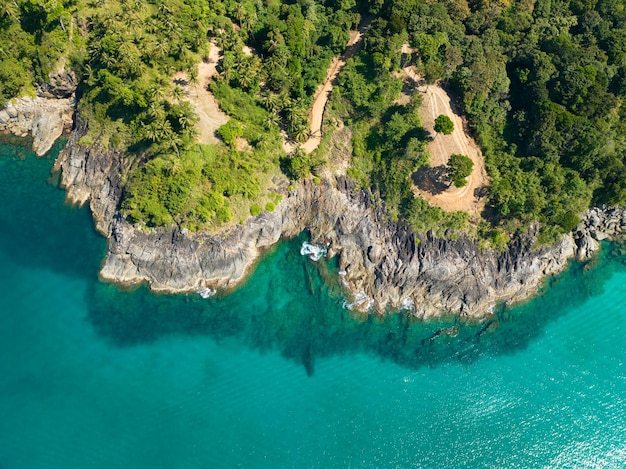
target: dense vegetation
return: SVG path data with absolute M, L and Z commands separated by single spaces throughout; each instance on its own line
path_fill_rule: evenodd
M 557 233 L 572 229 L 582 211 L 592 203 L 622 204 L 626 202 L 626 109 L 622 103 L 626 88 L 626 10 L 623 0 L 571 1 L 567 0 L 467 1 L 386 0 L 367 2 L 364 12 L 375 16 L 364 51 L 347 69 L 340 92 L 351 107 L 339 104 L 354 121 L 373 127 L 383 112 L 381 102 L 390 102 L 385 93 L 394 86 L 393 72 L 398 69 L 400 44 L 406 40 L 417 49 L 416 65 L 429 82 L 443 79 L 455 91 L 484 152 L 491 182 L 489 189 L 489 214 L 494 223 L 513 233 L 535 220 L 543 222 L 543 238 L 547 241 Z M 380 168 L 376 159 L 368 156 L 363 166 L 374 188 L 390 175 L 376 175 Z M 365 145 L 373 156 L 383 151 L 384 144 L 373 143 L 369 135 L 356 133 L 355 149 Z M 411 219 L 412 196 L 405 189 L 403 197 L 411 203 L 403 203 L 395 194 L 391 201 Z M 404 157 L 400 152 L 396 156 L 401 163 Z
M 37 1 L 25 0 L 0 0 L 0 106 L 4 106 L 9 99 L 21 94 L 34 92 L 35 84 L 46 81 L 48 74 L 63 66 L 61 59 L 70 61 L 74 67 L 81 61 L 80 50 L 84 42 L 77 30 L 81 27 L 82 18 L 76 1 L 44 0 Z
M 165 5 L 136 0 L 119 4 L 107 0 L 107 9 L 92 17 L 93 29 L 89 36 L 90 51 L 85 67 L 84 95 L 81 106 L 83 115 L 98 123 L 84 139 L 84 143 L 100 142 L 124 149 L 130 154 L 141 155 L 129 173 L 122 210 L 133 221 L 155 226 L 174 223 L 193 228 L 208 228 L 231 220 L 242 221 L 250 214 L 258 215 L 261 207 L 271 211 L 279 200 L 269 184 L 273 175 L 280 173 L 281 125 L 297 142 L 308 138 L 307 117 L 311 96 L 324 77 L 330 60 L 346 43 L 348 31 L 356 17 L 324 6 L 257 2 L 179 0 Z M 184 71 L 193 83 L 197 78 L 196 63 L 206 57 L 210 38 L 223 50 L 219 77 L 211 83 L 211 90 L 231 120 L 217 131 L 224 144 L 209 146 L 195 144 L 195 120 L 192 110 L 170 78 L 177 71 Z M 244 54 L 245 44 L 253 46 L 257 54 Z
M 332 95 L 332 112 L 352 129 L 354 154 L 349 174 L 380 197 L 393 217 L 404 218 L 418 230 L 464 228 L 468 215 L 446 213 L 413 196 L 410 175 L 429 160 L 424 148 L 428 138 L 418 117 L 419 96 L 414 94 L 408 104 L 396 104 L 403 83 L 397 74 L 403 61 L 413 61 L 429 83 L 441 79 L 455 93 L 484 152 L 490 179 L 487 215 L 493 226 L 511 233 L 522 230 L 532 221 L 542 221 L 544 242 L 573 227 L 589 204 L 626 204 L 626 110 L 622 100 L 626 92 L 626 11 L 624 0 L 517 0 L 513 1 L 443 0 L 302 0 L 294 1 L 174 0 L 166 2 L 151 0 L 0 0 L 0 105 L 13 95 L 32 92 L 54 69 L 73 68 L 80 79 L 81 115 L 91 123 L 82 143 L 124 150 L 130 157 L 123 211 L 133 220 L 155 225 L 173 223 L 200 228 L 244 218 L 263 209 L 273 209 L 277 201 L 268 181 L 282 169 L 291 178 L 302 178 L 323 165 L 323 155 L 306 155 L 299 151 L 286 158 L 281 148 L 281 128 L 297 143 L 308 139 L 307 116 L 312 97 L 332 58 L 344 50 L 349 31 L 361 22 L 369 25 L 361 52 L 345 66 Z M 214 146 L 196 145 L 194 112 L 170 77 L 183 70 L 193 83 L 197 78 L 196 64 L 207 55 L 210 38 L 224 51 L 219 77 L 210 87 L 232 120 L 218 132 L 224 143 Z M 405 58 L 399 51 L 406 41 L 418 52 Z M 502 230 L 483 230 L 501 237 Z M 244 53 L 244 44 L 254 49 L 252 54 Z

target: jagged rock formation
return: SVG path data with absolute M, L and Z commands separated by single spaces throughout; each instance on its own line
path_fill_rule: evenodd
M 576 258 L 580 260 L 588 260 L 600 247 L 599 242 L 604 240 L 617 238 L 622 236 L 626 231 L 626 208 L 622 207 L 604 207 L 600 208 L 596 207 L 591 209 L 587 212 L 580 225 L 573 231 L 572 236 L 575 241 L 577 247 L 576 252 Z
M 365 308 L 371 306 L 380 311 L 386 308 L 410 307 L 418 316 L 429 317 L 449 312 L 469 317 L 480 317 L 488 314 L 497 301 L 519 301 L 533 294 L 546 276 L 562 271 L 571 257 L 587 258 L 599 247 L 597 240 L 616 235 L 626 228 L 626 212 L 622 209 L 592 210 L 573 234 L 563 237 L 554 246 L 532 249 L 533 231 L 511 243 L 504 252 L 480 249 L 476 243 L 464 237 L 454 240 L 441 239 L 428 235 L 419 237 L 403 224 L 390 221 L 367 192 L 356 190 L 349 179 L 323 180 L 319 185 L 307 180 L 290 192 L 272 213 L 265 212 L 219 234 L 191 233 L 175 227 L 159 230 L 138 229 L 129 224 L 117 211 L 122 191 L 121 179 L 124 169 L 124 156 L 95 148 L 87 149 L 78 145 L 78 137 L 86 130 L 80 121 L 65 151 L 59 158 L 58 165 L 70 200 L 79 203 L 89 202 L 98 229 L 109 238 L 108 254 L 101 271 L 103 279 L 129 283 L 147 281 L 154 290 L 184 291 L 231 286 L 242 280 L 263 251 L 281 238 L 294 236 L 308 228 L 313 242 L 327 243 L 330 255 L 339 255 L 339 264 L 347 290 L 357 297 L 356 305 Z
M 56 140 L 61 136 L 63 132 L 71 128 L 75 104 L 74 93 L 76 86 L 73 74 L 60 72 L 50 76 L 50 82 L 45 84 L 38 88 L 36 97 L 28 97 L 16 98 L 10 101 L 5 108 L 0 110 L 0 131 L 9 132 L 21 137 L 32 136 L 33 140 L 32 148 L 37 155 L 41 156 L 48 152 Z
M 125 170 L 125 159 L 121 153 L 108 151 L 97 145 L 92 147 L 82 146 L 78 143 L 81 136 L 86 133 L 88 125 L 84 120 L 76 119 L 76 125 L 71 134 L 66 147 L 57 158 L 54 169 L 62 172 L 61 185 L 67 189 L 67 197 L 70 202 L 79 205 L 89 202 L 90 207 L 97 230 L 108 237 L 112 231 L 112 227 L 117 217 L 117 211 L 123 188 L 121 178 Z

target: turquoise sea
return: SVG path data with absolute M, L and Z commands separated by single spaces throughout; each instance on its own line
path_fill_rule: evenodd
M 230 295 L 205 300 L 196 295 L 156 296 L 143 287 L 128 291 L 97 281 L 106 241 L 94 231 L 88 210 L 67 206 L 50 170 L 57 147 L 48 159 L 38 159 L 15 141 L 0 148 L 0 468 L 358 468 L 389 467 L 462 468 L 626 468 L 626 250 L 607 243 L 600 257 L 588 265 L 577 264 L 547 284 L 542 296 L 519 307 L 498 312 L 497 319 L 481 324 L 457 324 L 453 319 L 423 323 L 401 314 L 378 317 L 355 316 L 343 308 L 332 261 L 315 263 L 299 255 L 302 238 L 282 243 L 266 256 L 246 284 Z

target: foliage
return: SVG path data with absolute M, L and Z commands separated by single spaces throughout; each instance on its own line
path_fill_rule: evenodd
M 73 19 L 82 4 L 71 0 L 56 1 L 32 0 L 3 0 L 0 4 L 0 106 L 4 106 L 7 100 L 28 91 L 32 91 L 36 86 L 48 80 L 48 74 L 60 67 L 63 57 L 67 57 L 72 51 L 82 46 L 83 40 Z
M 260 214 L 262 210 L 260 206 L 257 204 L 253 204 L 250 208 L 250 213 L 252 216 L 256 216 Z
M 402 0 L 382 0 L 367 3 L 367 12 L 375 17 L 366 42 L 366 49 L 340 76 L 336 108 L 352 120 L 356 138 L 369 133 L 362 129 L 376 125 L 373 119 L 392 101 L 377 90 L 398 66 L 399 48 L 392 38 L 406 38 L 416 52 L 410 58 L 429 83 L 444 79 L 458 97 L 458 102 L 483 150 L 490 179 L 488 203 L 493 225 L 510 233 L 525 229 L 530 222 L 541 221 L 543 237 L 548 239 L 573 227 L 579 215 L 592 203 L 626 204 L 626 111 L 623 104 L 626 91 L 626 9 L 620 0 L 536 2 L 486 2 Z M 363 185 L 376 187 L 377 157 L 367 142 L 355 141 L 355 156 L 351 171 Z M 377 52 L 387 59 L 381 62 L 373 59 Z
M 451 135 L 454 130 L 454 125 L 452 121 L 448 116 L 444 115 L 439 115 L 435 120 L 434 130 L 438 133 L 442 133 L 445 135 Z
M 443 79 L 454 92 L 484 153 L 490 179 L 488 208 L 493 217 L 491 230 L 483 230 L 492 245 L 500 245 L 506 234 L 525 229 L 533 221 L 541 222 L 544 241 L 574 227 L 581 212 L 592 204 L 626 204 L 626 11 L 622 0 L 573 0 L 490 2 L 455 0 L 299 1 L 171 0 L 163 3 L 144 0 L 7 0 L 0 3 L 0 106 L 16 94 L 31 93 L 56 69 L 73 69 L 79 80 L 80 113 L 91 123 L 83 142 L 124 150 L 129 157 L 129 171 L 122 208 L 132 220 L 156 226 L 171 223 L 205 226 L 221 223 L 232 216 L 232 201 L 239 198 L 247 204 L 265 205 L 263 179 L 278 169 L 281 146 L 280 128 L 298 143 L 308 138 L 308 113 L 313 94 L 323 80 L 332 57 L 343 51 L 351 30 L 364 17 L 371 21 L 361 53 L 350 59 L 337 80 L 329 109 L 352 127 L 353 153 L 349 174 L 380 197 L 393 217 L 403 218 L 419 229 L 463 226 L 463 216 L 442 213 L 412 196 L 410 175 L 428 160 L 424 145 L 426 136 L 417 117 L 418 93 L 407 106 L 395 105 L 403 84 L 396 73 L 410 59 L 428 83 Z M 192 81 L 197 79 L 196 64 L 207 54 L 209 34 L 225 52 L 219 66 L 220 77 L 210 85 L 223 110 L 233 119 L 219 131 L 226 144 L 209 148 L 195 145 L 195 116 L 190 106 L 178 98 L 170 76 L 184 70 Z M 323 161 L 297 153 L 279 162 L 294 180 L 316 171 Z M 416 52 L 404 59 L 399 50 L 406 41 Z M 237 150 L 237 138 L 245 139 L 247 151 Z M 252 47 L 257 54 L 244 54 L 243 44 Z
M 402 88 L 402 82 L 392 74 L 400 65 L 398 52 L 406 36 L 389 32 L 389 23 L 375 19 L 369 32 L 365 48 L 356 58 L 350 60 L 338 78 L 338 86 L 334 88 L 331 105 L 340 116 L 352 123 L 353 141 L 353 156 L 347 173 L 361 185 L 379 195 L 392 218 L 406 220 L 418 233 L 432 230 L 441 236 L 448 230 L 463 230 L 468 222 L 468 214 L 459 212 L 449 213 L 430 205 L 420 198 L 415 197 L 411 189 L 411 176 L 419 167 L 428 164 L 429 156 L 425 149 L 428 136 L 418 115 L 421 98 L 420 93 L 414 93 L 407 105 L 394 104 Z
M 319 170 L 325 162 L 312 153 L 308 154 L 299 147 L 297 147 L 293 152 L 280 160 L 281 168 L 288 177 L 293 180 L 298 180 L 306 178 L 310 174 Z
M 212 33 L 225 52 L 220 67 L 220 78 L 227 85 L 254 96 L 261 94 L 263 105 L 275 121 L 283 124 L 290 137 L 302 144 L 308 137 L 308 110 L 313 93 L 324 79 L 332 57 L 342 52 L 349 38 L 348 31 L 358 23 L 359 19 L 355 2 L 280 2 L 239 2 L 232 0 L 209 0 L 209 9 L 216 13 L 211 19 Z M 243 53 L 241 46 L 245 43 L 252 46 L 259 56 L 249 56 Z
M 267 155 L 259 151 L 241 152 L 223 147 L 201 145 L 181 153 L 180 157 L 170 156 L 158 156 L 131 173 L 130 179 L 126 185 L 121 211 L 134 222 L 144 222 L 149 226 L 159 226 L 174 223 L 187 226 L 194 229 L 218 226 L 231 220 L 233 216 L 231 199 L 237 197 L 249 202 L 257 200 L 262 193 L 261 178 L 271 167 L 266 166 Z
M 219 128 L 217 132 L 223 140 L 228 146 L 233 147 L 237 138 L 243 136 L 243 127 L 239 122 L 234 119 L 230 119 L 230 120 Z
M 449 159 L 447 167 L 448 176 L 454 185 L 459 188 L 465 186 L 467 182 L 466 178 L 471 174 L 473 167 L 473 162 L 467 155 L 452 154 Z

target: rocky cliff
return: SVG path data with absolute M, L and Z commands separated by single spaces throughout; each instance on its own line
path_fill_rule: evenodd
M 84 124 L 79 123 L 57 165 L 62 172 L 62 183 L 67 189 L 69 199 L 80 204 L 89 201 L 98 229 L 109 238 L 108 253 L 101 270 L 103 279 L 127 283 L 147 281 L 154 290 L 183 291 L 229 287 L 242 280 L 263 251 L 283 237 L 294 236 L 308 228 L 313 242 L 326 243 L 330 255 L 338 255 L 341 274 L 346 287 L 354 298 L 353 304 L 363 309 L 410 308 L 420 317 L 430 317 L 449 312 L 468 317 L 480 317 L 488 314 L 496 303 L 518 301 L 533 294 L 546 276 L 562 271 L 571 257 L 587 258 L 599 247 L 598 241 L 626 229 L 626 211 L 616 208 L 590 211 L 574 233 L 563 237 L 554 246 L 532 249 L 533 232 L 512 242 L 504 252 L 480 249 L 475 243 L 464 237 L 454 240 L 442 239 L 427 235 L 419 237 L 404 225 L 389 220 L 367 192 L 356 190 L 349 179 L 323 180 L 319 185 L 307 180 L 290 192 L 272 213 L 265 212 L 219 234 L 192 233 L 173 227 L 161 230 L 137 229 L 120 216 L 117 210 L 122 191 L 123 156 L 96 148 L 87 149 L 78 145 L 78 136 L 84 132 Z
M 32 146 L 37 155 L 41 156 L 48 152 L 56 140 L 61 136 L 64 131 L 70 130 L 75 106 L 74 94 L 76 87 L 75 77 L 70 73 L 60 72 L 49 77 L 49 82 L 42 85 L 38 88 L 35 97 L 28 97 L 16 98 L 10 101 L 5 108 L 0 109 L 0 132 L 8 132 L 21 137 L 32 136 L 33 140 Z

